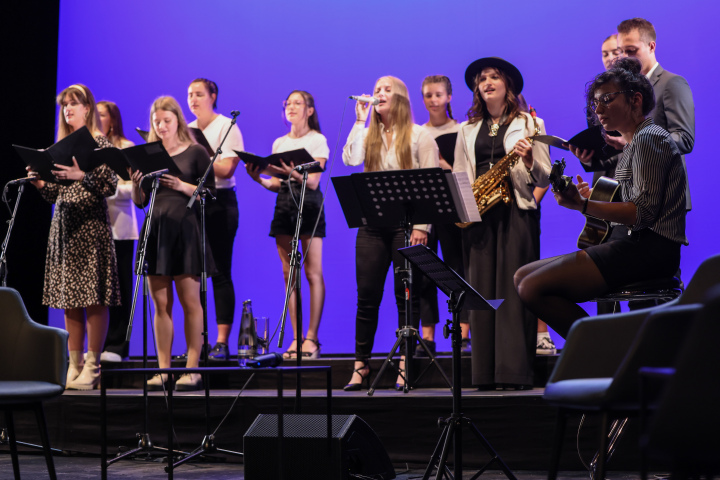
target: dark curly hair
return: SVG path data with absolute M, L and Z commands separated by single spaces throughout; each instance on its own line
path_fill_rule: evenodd
M 590 106 L 595 98 L 595 94 L 599 87 L 607 83 L 613 82 L 617 84 L 619 91 L 629 91 L 624 94 L 627 98 L 635 92 L 642 94 L 642 112 L 643 116 L 647 116 L 655 107 L 655 97 L 653 88 L 646 76 L 641 73 L 641 64 L 637 59 L 630 57 L 616 59 L 612 64 L 610 69 L 597 75 L 588 85 L 586 89 L 586 100 L 587 110 L 591 111 Z

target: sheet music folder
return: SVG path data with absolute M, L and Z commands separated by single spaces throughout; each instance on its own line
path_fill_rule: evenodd
M 495 310 L 502 304 L 503 300 L 486 300 L 458 274 L 444 263 L 430 248 L 424 245 L 417 245 L 409 247 L 401 248 L 397 250 L 425 275 L 433 281 L 439 290 L 449 297 L 454 293 L 465 292 L 465 297 L 462 306 L 463 310 Z
M 70 185 L 74 182 L 70 180 L 58 181 L 50 171 L 55 170 L 54 164 L 73 166 L 72 158 L 75 157 L 81 170 L 90 171 L 104 162 L 98 160 L 94 153 L 99 150 L 96 142 L 92 135 L 85 126 L 72 133 L 46 149 L 37 149 L 14 145 L 13 146 L 23 160 L 33 171 L 38 173 L 41 180 L 52 183 L 59 183 L 63 185 Z
M 408 214 L 413 224 L 437 224 L 481 221 L 467 175 L 463 172 L 457 173 L 447 172 L 439 168 L 354 173 L 349 176 L 332 178 L 333 184 L 349 227 L 354 228 L 362 226 L 383 227 L 395 227 L 402 226 Z
M 457 137 L 458 136 L 457 132 L 439 135 L 435 140 L 438 146 L 440 155 L 449 165 L 454 166 L 454 153 Z
M 535 140 L 563 150 L 570 150 L 565 144 L 573 145 L 581 149 L 594 151 L 593 158 L 599 161 L 606 159 L 623 152 L 610 146 L 606 143 L 602 133 L 602 128 L 599 126 L 593 126 L 580 132 L 569 140 L 565 140 L 559 137 L 552 135 L 540 135 L 533 137 Z M 608 135 L 612 136 L 613 131 Z
M 267 171 L 269 165 L 281 166 L 280 160 L 282 159 L 285 164 L 297 166 L 316 161 L 305 148 L 274 154 L 266 157 L 262 157 L 248 152 L 234 150 L 238 157 L 246 163 L 250 163 L 259 167 L 262 174 L 286 179 L 286 175 L 275 174 Z M 319 173 L 325 170 L 319 166 L 308 170 L 309 173 Z
M 170 156 L 164 148 L 161 141 L 138 145 L 124 149 L 110 148 L 97 151 L 98 157 L 118 174 L 122 179 L 127 180 L 131 179 L 126 169 L 129 167 L 134 170 L 138 170 L 145 174 L 165 169 L 169 169 L 169 175 L 180 176 L 181 172 Z

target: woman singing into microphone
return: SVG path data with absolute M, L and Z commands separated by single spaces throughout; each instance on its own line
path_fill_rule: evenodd
M 438 147 L 431 134 L 421 126 L 414 124 L 407 88 L 399 78 L 386 76 L 377 80 L 372 94 L 380 101 L 375 108 L 364 102 L 356 103 L 356 119 L 343 150 L 343 160 L 346 165 L 353 166 L 363 164 L 366 172 L 439 167 Z M 404 246 L 404 229 L 398 228 L 359 227 L 356 241 L 356 276 L 358 292 L 358 303 L 356 319 L 356 356 L 352 378 L 344 388 L 347 392 L 361 389 L 363 383 L 368 382 L 371 373 L 369 363 L 378 323 L 378 315 L 386 276 L 391 263 L 395 266 L 404 266 L 403 256 L 396 250 Z M 405 324 L 404 286 L 399 274 L 394 275 L 394 287 L 400 327 Z M 427 225 L 413 225 L 410 241 L 412 245 L 427 244 Z M 417 329 L 419 322 L 419 308 L 418 295 L 413 293 L 413 326 Z M 401 391 L 405 384 L 403 355 L 400 364 L 400 374 L 394 387 Z M 369 115 L 370 119 L 369 128 L 364 127 Z
M 514 153 L 519 157 L 505 179 L 510 188 L 511 202 L 499 202 L 484 213 L 481 222 L 472 224 L 463 231 L 463 251 L 466 280 L 486 299 L 505 299 L 496 312 L 472 310 L 468 313 L 472 332 L 472 384 L 484 390 L 532 388 L 536 343 L 537 317 L 524 307 L 514 288 L 513 275 L 517 268 L 535 259 L 536 240 L 539 236 L 534 188 L 547 186 L 550 167 L 548 146 L 538 142 L 532 143 L 527 138 L 536 134 L 536 129 L 544 133 L 543 121 L 521 111 L 518 97 L 523 87 L 523 77 L 515 66 L 498 57 L 487 57 L 475 61 L 466 69 L 465 82 L 473 92 L 473 103 L 458 133 L 453 171 L 467 173 L 471 182 L 487 172 L 507 154 Z
M 322 193 L 319 188 L 321 173 L 310 173 L 308 177 L 300 236 L 304 257 L 304 267 L 310 290 L 310 319 L 306 336 L 297 331 L 295 291 L 290 296 L 289 311 L 294 333 L 294 340 L 283 356 L 287 358 L 297 358 L 297 342 L 299 338 L 302 343 L 302 358 L 319 358 L 321 344 L 317 338 L 325 297 L 325 288 L 322 265 L 322 247 L 326 228 L 324 212 L 321 208 L 323 201 Z M 291 240 L 295 232 L 298 210 L 297 202 L 300 196 L 303 175 L 293 169 L 294 165 L 281 162 L 282 168 L 270 166 L 272 172 L 281 175 L 287 182 L 275 177 L 261 177 L 259 170 L 248 163 L 247 172 L 257 182 L 267 189 L 278 193 L 269 235 L 276 238 L 277 250 L 281 260 L 286 285 L 290 271 Z M 284 102 L 284 115 L 290 126 L 290 132 L 274 141 L 272 148 L 272 154 L 304 149 L 324 167 L 329 151 L 326 138 L 320 133 L 320 126 L 313 96 L 306 91 L 294 90 Z
M 160 368 L 169 368 L 171 363 L 171 351 L 174 333 L 172 310 L 174 298 L 172 288 L 174 283 L 184 314 L 184 325 L 187 348 L 186 368 L 198 368 L 202 343 L 203 313 L 200 297 L 200 274 L 202 270 L 202 253 L 198 201 L 193 205 L 193 209 L 187 209 L 188 200 L 198 186 L 194 183 L 203 175 L 211 160 L 204 148 L 196 144 L 189 131 L 180 107 L 173 97 L 160 97 L 152 104 L 150 116 L 151 128 L 148 137 L 148 142 L 162 141 L 163 146 L 181 172 L 180 177 L 167 174 L 162 175 L 157 193 L 147 246 L 146 255 L 149 289 L 155 308 L 154 318 L 158 363 Z M 148 205 L 151 181 L 142 182 L 142 172 L 136 171 L 131 175 L 134 183 L 132 193 L 134 202 L 140 207 Z M 177 391 L 199 390 L 203 388 L 201 374 L 188 374 L 181 375 L 175 385 Z M 167 376 L 158 374 L 147 382 L 149 390 L 160 390 L 167 381 Z M 213 272 L 215 267 L 209 249 L 206 253 L 206 271 Z M 206 187 L 214 188 L 214 176 L 207 177 Z
M 70 167 L 58 165 L 53 173 L 59 181 L 73 181 L 69 186 L 37 180 L 33 182 L 45 200 L 55 204 L 47 249 L 43 304 L 65 311 L 65 323 L 68 333 L 69 365 L 66 384 L 68 389 L 86 390 L 93 389 L 100 381 L 100 357 L 108 329 L 108 307 L 120 306 L 120 293 L 115 252 L 108 216 L 107 198 L 116 192 L 117 177 L 108 166 L 102 165 L 89 172 L 82 172 L 73 158 L 74 165 Z M 56 98 L 60 108 L 57 139 L 61 140 L 82 127 L 87 127 L 101 149 L 113 146 L 100 131 L 100 123 L 93 95 L 85 85 L 75 84 L 63 90 Z M 87 329 L 88 351 L 83 367 L 83 349 Z

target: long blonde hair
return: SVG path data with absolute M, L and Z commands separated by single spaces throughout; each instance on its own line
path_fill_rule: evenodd
M 74 128 L 66 122 L 64 112 L 63 103 L 68 96 L 72 99 L 89 108 L 89 112 L 85 118 L 85 125 L 93 136 L 101 135 L 99 115 L 94 97 L 89 88 L 81 84 L 75 84 L 66 88 L 57 95 L 56 100 L 57 105 L 61 107 L 59 112 L 58 121 L 57 141 L 64 138 L 74 131 Z
M 175 114 L 178 121 L 177 133 L 179 141 L 183 144 L 191 144 L 196 142 L 188 127 L 180 106 L 176 100 L 170 96 L 160 96 L 153 102 L 150 113 L 150 127 L 147 140 L 148 143 L 160 140 L 155 130 L 153 119 L 153 115 L 159 110 L 166 111 Z
M 392 76 L 386 76 L 378 79 L 377 84 L 380 80 L 389 79 L 392 83 L 392 96 L 390 104 L 390 117 L 392 125 L 388 126 L 393 128 L 396 134 L 394 147 L 401 169 L 412 169 L 411 139 L 413 123 L 412 113 L 407 86 L 399 79 Z M 383 143 L 383 129 L 380 116 L 374 108 L 370 120 L 369 130 L 365 140 L 366 156 L 364 163 L 365 171 L 379 171 L 381 163 L 381 150 Z

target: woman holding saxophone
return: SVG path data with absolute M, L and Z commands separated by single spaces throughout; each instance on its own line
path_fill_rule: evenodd
M 469 317 L 472 333 L 472 384 L 483 390 L 532 388 L 533 379 L 533 362 L 535 355 L 537 319 L 529 310 L 525 309 L 514 287 L 513 276 L 517 268 L 535 259 L 534 238 L 539 235 L 538 222 L 534 220 L 537 208 L 533 195 L 534 188 L 547 186 L 550 163 L 548 146 L 527 138 L 545 132 L 543 121 L 521 111 L 518 105 L 518 95 L 523 87 L 523 76 L 513 64 L 496 57 L 486 57 L 475 61 L 466 69 L 465 78 L 468 87 L 474 92 L 473 103 L 467 114 L 468 120 L 461 124 L 456 145 L 454 172 L 466 172 L 473 183 L 480 175 L 504 177 L 509 191 L 509 203 L 500 202 L 481 214 L 482 222 L 472 224 L 463 231 L 463 256 L 466 279 L 480 294 L 489 299 L 505 299 L 497 311 L 469 311 Z

